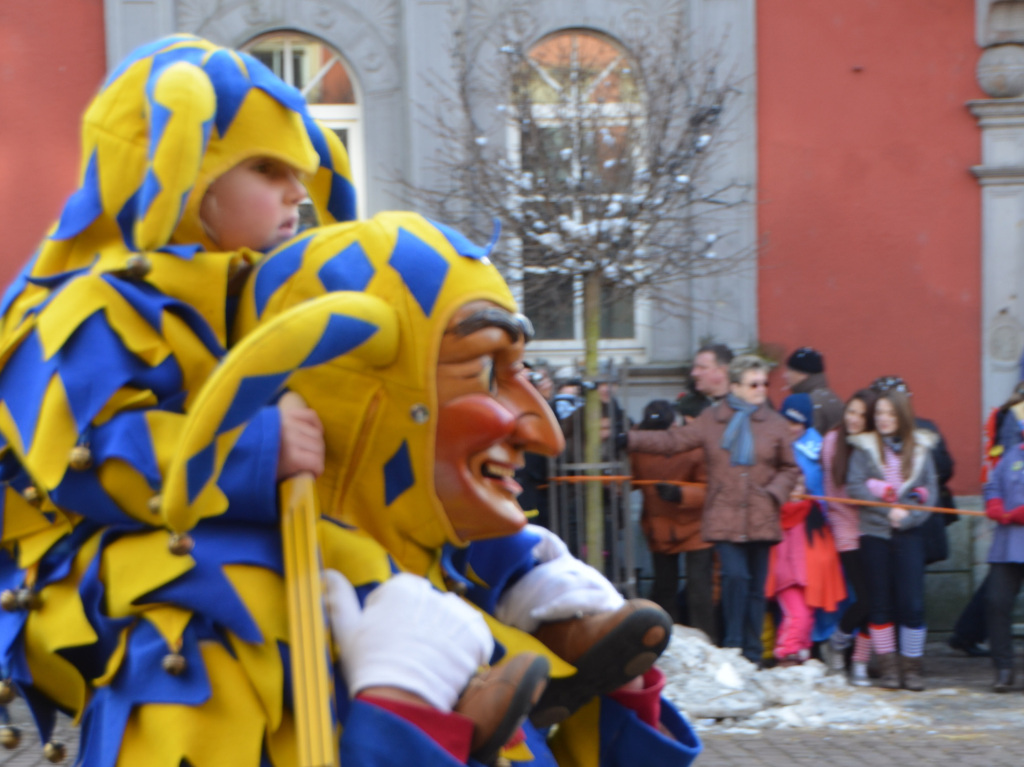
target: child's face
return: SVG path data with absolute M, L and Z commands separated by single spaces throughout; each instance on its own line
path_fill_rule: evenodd
M 865 403 L 859 399 L 852 399 L 846 406 L 844 413 L 844 420 L 847 433 L 851 435 L 859 434 L 865 430 L 867 409 Z
M 200 216 L 205 228 L 218 247 L 226 251 L 244 247 L 267 252 L 296 234 L 299 220 L 298 205 L 307 195 L 296 170 L 282 161 L 265 157 L 254 157 L 243 161 L 216 179 L 205 194 L 200 207 Z
M 897 413 L 892 403 L 887 399 L 883 397 L 876 402 L 875 413 L 875 426 L 877 431 L 884 436 L 890 436 L 896 434 L 899 426 Z
M 794 440 L 799 439 L 805 432 L 807 427 L 803 424 L 793 421 L 787 419 L 787 423 L 791 439 Z

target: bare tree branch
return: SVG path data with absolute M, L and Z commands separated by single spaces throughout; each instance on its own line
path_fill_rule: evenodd
M 599 270 L 606 285 L 604 307 L 618 295 L 642 289 L 653 299 L 678 308 L 680 281 L 726 275 L 751 266 L 753 251 L 736 243 L 728 212 L 750 203 L 751 190 L 735 180 L 723 182 L 712 170 L 728 148 L 726 118 L 742 83 L 733 74 L 720 72 L 721 55 L 695 60 L 681 1 L 669 7 L 654 30 L 641 30 L 617 43 L 590 33 L 561 34 L 538 40 L 530 2 L 501 3 L 492 15 L 471 28 L 468 5 L 456 10 L 451 57 L 453 77 L 429 74 L 426 82 L 436 97 L 423 123 L 440 141 L 432 169 L 443 184 L 432 188 L 404 186 L 408 199 L 481 241 L 490 238 L 494 219 L 501 223 L 504 239 L 493 258 L 512 280 L 528 285 L 528 313 L 570 305 L 582 277 Z

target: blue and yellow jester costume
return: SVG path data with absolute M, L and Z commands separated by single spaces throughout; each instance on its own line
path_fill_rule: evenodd
M 220 458 L 219 485 L 199 499 L 204 519 L 193 532 L 194 551 L 173 554 L 158 511 L 164 477 L 195 394 L 225 353 L 238 287 L 257 252 L 216 253 L 198 217 L 199 204 L 213 179 L 253 155 L 275 157 L 301 171 L 321 223 L 354 218 L 354 198 L 346 156 L 338 138 L 312 121 L 301 96 L 253 58 L 191 36 L 174 36 L 142 47 L 112 73 L 83 116 L 81 182 L 35 255 L 6 293 L 0 306 L 0 516 L 0 668 L 26 699 L 45 743 L 60 709 L 81 723 L 80 765 L 162 765 L 293 764 L 295 747 L 290 710 L 286 621 L 281 609 L 281 552 L 275 481 L 280 423 L 275 407 L 260 407 Z
M 454 534 L 433 492 L 434 378 L 440 336 L 449 315 L 467 301 L 482 297 L 514 310 L 508 288 L 482 252 L 452 232 L 405 213 L 297 237 L 249 280 L 233 335 L 242 337 L 304 300 L 336 290 L 377 298 L 393 312 L 398 341 L 387 360 L 347 351 L 373 343 L 379 329 L 348 315 L 312 327 L 315 340 L 298 373 L 279 369 L 240 382 L 216 428 L 216 449 L 199 451 L 186 462 L 186 496 L 198 522 L 189 527 L 194 549 L 174 548 L 163 494 L 176 488 L 168 475 L 201 388 L 225 357 L 234 313 L 234 287 L 259 253 L 216 253 L 198 218 L 199 202 L 212 180 L 247 157 L 268 154 L 304 171 L 321 222 L 351 218 L 354 208 L 344 152 L 336 138 L 309 119 L 300 97 L 250 58 L 184 35 L 147 46 L 113 73 L 85 116 L 81 184 L 37 254 L 3 299 L 0 333 L 0 479 L 4 480 L 0 561 L 0 663 L 27 701 L 45 742 L 59 709 L 77 718 L 83 728 L 78 763 L 92 765 L 290 765 L 296 757 L 275 475 L 280 423 L 270 400 L 287 383 L 305 396 L 325 420 L 329 469 L 317 484 L 321 507 L 320 542 L 324 564 L 342 570 L 364 593 L 398 569 L 426 575 L 438 586 L 467 579 L 485 605 L 516 570 L 529 566 L 533 541 L 524 535 L 493 543 L 478 563 Z M 529 729 L 527 742 L 505 752 L 512 763 L 576 765 L 687 765 L 700 748 L 684 720 L 664 702 L 661 723 L 675 738 L 665 738 L 615 702 L 602 699 L 563 723 L 555 737 Z M 368 702 L 345 703 L 341 695 L 337 710 L 345 726 L 340 747 L 344 765 L 450 764 L 452 759 L 419 729 Z M 545 651 L 532 637 L 489 619 L 501 652 Z M 553 657 L 556 675 L 573 670 Z
M 504 653 L 539 652 L 550 658 L 553 676 L 571 675 L 574 669 L 531 636 L 499 622 L 487 613 L 516 574 L 533 565 L 534 536 L 527 532 L 497 540 L 472 543 L 458 539 L 433 488 L 437 403 L 436 374 L 441 337 L 453 313 L 470 301 L 487 300 L 513 313 L 518 310 L 508 287 L 484 249 L 473 245 L 457 232 L 410 213 L 384 213 L 364 222 L 333 225 L 306 233 L 281 246 L 256 268 L 241 297 L 234 333 L 251 337 L 264 325 L 326 295 L 345 295 L 345 290 L 381 300 L 394 313 L 387 326 L 398 329 L 397 346 L 388 360 L 367 361 L 366 356 L 340 355 L 326 364 L 305 367 L 272 383 L 269 391 L 286 384 L 319 413 L 325 430 L 327 468 L 316 484 L 321 514 L 321 542 L 324 565 L 341 571 L 363 596 L 398 570 L 426 576 L 442 591 L 464 585 L 484 612 L 496 641 L 496 662 Z M 562 723 L 552 737 L 527 725 L 527 742 L 505 749 L 502 755 L 513 764 L 607 767 L 687 766 L 701 749 L 689 725 L 667 701 L 662 700 L 661 724 L 673 737 L 666 737 L 610 698 L 600 698 Z M 345 728 L 341 743 L 343 766 L 416 764 L 451 765 L 454 759 L 403 721 L 357 699 L 342 716 Z M 337 332 L 370 336 L 384 323 L 374 320 L 360 330 L 352 316 L 338 321 Z M 268 375 L 250 383 L 267 389 Z

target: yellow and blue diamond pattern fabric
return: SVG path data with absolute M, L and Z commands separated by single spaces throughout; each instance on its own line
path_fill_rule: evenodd
M 296 371 L 289 383 L 320 416 L 325 428 L 327 469 L 317 482 L 321 512 L 374 538 L 406 571 L 426 574 L 444 543 L 463 545 L 454 532 L 434 491 L 433 467 L 436 426 L 436 366 L 442 335 L 451 315 L 468 301 L 487 300 L 514 312 L 517 307 L 507 285 L 485 251 L 455 231 L 412 213 L 382 213 L 367 221 L 326 227 L 277 249 L 253 274 L 240 301 L 235 333 L 243 336 L 278 314 L 311 299 L 336 291 L 357 291 L 381 299 L 395 310 L 399 329 L 398 354 L 391 364 L 379 367 L 349 356 L 330 364 Z
M 262 407 L 273 402 L 298 371 L 332 363 L 347 355 L 371 367 L 387 367 L 394 359 L 398 343 L 397 313 L 379 298 L 357 292 L 334 292 L 298 305 L 243 337 L 204 384 L 179 438 L 161 497 L 161 512 L 168 528 L 180 534 L 192 530 L 200 519 L 222 509 L 222 503 L 203 501 L 208 495 L 222 496 L 214 481 L 240 432 Z
M 199 218 L 199 205 L 211 182 L 247 157 L 266 156 L 282 160 L 302 172 L 320 223 L 350 220 L 355 217 L 355 199 L 346 152 L 337 136 L 311 118 L 301 95 L 254 58 L 189 35 L 178 35 L 143 46 L 112 72 L 84 115 L 82 126 L 82 161 L 79 184 L 23 276 L 10 287 L 1 306 L 6 336 L 30 308 L 46 298 L 50 281 L 59 281 L 79 271 L 106 272 L 128 269 L 133 254 L 159 252 L 186 261 L 199 249 L 214 250 Z
M 233 447 L 221 455 L 219 486 L 206 494 L 191 556 L 171 554 L 158 503 L 187 416 L 201 388 L 225 355 L 236 282 L 262 254 L 214 252 L 197 214 L 202 197 L 212 180 L 246 158 L 267 154 L 300 169 L 321 223 L 353 218 L 355 209 L 347 157 L 338 138 L 311 119 L 300 95 L 249 56 L 180 34 L 142 47 L 111 74 L 83 117 L 80 183 L 37 252 L 0 301 L 0 589 L 21 597 L 0 613 L 0 665 L 27 700 L 43 740 L 49 739 L 58 707 L 73 714 L 83 725 L 79 760 L 90 765 L 145 764 L 159 765 L 290 764 L 296 751 L 288 699 L 287 619 L 275 605 L 284 599 L 275 481 L 279 433 L 275 408 L 261 408 L 245 427 L 229 431 Z

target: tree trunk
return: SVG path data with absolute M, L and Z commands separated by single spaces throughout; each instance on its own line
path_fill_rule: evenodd
M 586 274 L 584 280 L 583 321 L 584 330 L 585 380 L 593 381 L 598 373 L 599 364 L 600 314 L 601 310 L 600 299 L 601 273 L 597 269 Z M 604 573 L 604 496 L 602 484 L 597 481 L 586 482 L 585 506 L 586 562 Z M 586 475 L 597 476 L 602 472 L 595 466 L 601 461 L 601 436 L 600 432 L 601 408 L 599 393 L 595 387 L 585 391 L 585 428 L 584 461 L 590 467 L 585 470 Z

